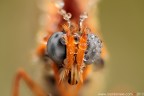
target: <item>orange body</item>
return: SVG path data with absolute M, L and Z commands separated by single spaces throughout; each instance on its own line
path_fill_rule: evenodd
M 49 20 L 43 27 L 43 29 L 46 33 L 46 36 L 42 37 L 43 38 L 41 43 L 39 44 L 37 49 L 36 50 L 36 54 L 41 58 L 43 58 L 45 54 L 46 48 L 46 43 L 49 39 L 52 34 L 59 31 L 64 30 L 68 33 L 66 34 L 69 35 L 71 30 L 65 26 L 61 26 L 64 24 L 66 24 L 61 15 L 59 15 L 58 10 L 53 3 L 50 2 L 48 5 L 48 10 L 50 19 Z M 54 62 L 50 62 L 52 63 L 51 66 L 52 70 L 53 70 L 56 83 L 57 90 L 60 96 L 77 96 L 79 93 L 79 91 L 83 85 L 83 83 L 87 77 L 88 74 L 92 71 L 91 67 L 93 66 L 89 65 L 83 70 L 83 72 L 80 77 L 80 82 L 77 83 L 79 84 L 74 85 L 70 85 L 66 82 L 60 82 L 60 76 L 59 71 L 56 65 Z M 74 68 L 74 54 L 70 54 L 70 51 L 77 52 L 77 58 L 76 56 L 77 62 L 77 71 L 80 71 L 80 67 L 83 62 L 84 54 L 85 51 L 87 47 L 87 45 L 83 45 L 83 43 L 86 43 L 87 38 L 85 30 L 85 28 L 83 28 L 83 33 L 80 39 L 80 41 L 78 45 L 77 44 L 77 48 L 75 44 L 74 45 L 74 40 L 73 36 L 67 36 L 66 48 L 67 56 L 66 54 L 67 63 L 65 72 L 66 76 L 69 71 L 66 70 L 69 69 L 72 65 Z M 47 92 L 44 92 L 46 91 L 42 89 L 42 87 L 37 84 L 22 70 L 18 71 L 18 72 L 14 86 L 13 96 L 18 96 L 18 92 L 19 80 L 22 78 L 30 88 L 35 94 L 37 96 L 47 96 Z M 73 23 L 78 23 L 80 14 L 84 12 L 86 7 L 88 3 L 88 0 L 64 0 L 65 4 L 64 9 L 68 12 L 72 14 L 72 18 L 71 21 L 75 22 Z M 94 15 L 93 11 L 91 11 L 89 12 L 89 16 L 88 18 L 84 24 L 84 26 L 88 26 L 92 31 L 93 32 L 99 36 L 100 36 L 99 32 L 99 28 L 97 25 Z M 105 44 L 102 49 L 102 53 L 100 57 L 105 58 L 107 53 L 106 54 Z M 77 82 L 74 80 L 71 82 L 74 84 Z

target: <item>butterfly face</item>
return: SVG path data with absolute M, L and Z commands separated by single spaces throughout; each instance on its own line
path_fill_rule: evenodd
M 87 67 L 87 65 L 91 64 L 97 60 L 100 56 L 101 50 L 101 42 L 99 38 L 93 34 L 91 33 L 87 33 L 86 30 L 81 31 L 81 32 L 77 30 L 73 31 L 72 31 L 68 28 L 65 25 L 64 28 L 65 31 L 61 32 L 55 32 L 50 38 L 47 43 L 47 51 L 48 55 L 57 65 L 60 71 L 60 81 L 67 80 L 68 83 L 72 85 L 74 85 L 76 84 L 83 79 L 82 74 L 84 70 L 85 67 Z

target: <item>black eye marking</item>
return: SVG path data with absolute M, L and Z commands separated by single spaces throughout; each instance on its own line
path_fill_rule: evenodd
M 60 35 L 56 34 L 55 37 L 56 38 Z
M 93 34 L 88 34 L 87 38 L 88 36 L 87 45 L 88 46 L 86 51 L 85 52 L 84 60 L 85 64 L 90 64 L 95 62 L 100 56 L 101 51 L 102 43 L 98 37 Z

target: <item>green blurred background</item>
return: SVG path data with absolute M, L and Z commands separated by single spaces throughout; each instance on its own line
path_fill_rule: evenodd
M 99 13 L 100 23 L 102 34 L 107 46 L 108 50 L 110 54 L 110 59 L 105 67 L 109 70 L 106 78 L 106 82 L 105 89 L 101 92 L 106 92 L 113 91 L 121 89 L 122 90 L 129 90 L 135 92 L 144 92 L 144 34 L 144 0 L 102 0 L 99 6 Z M 37 7 L 36 0 L 0 0 L 0 59 L 0 96 L 10 96 L 12 87 L 12 83 L 15 75 L 16 70 L 20 67 L 22 67 L 28 72 L 32 75 L 31 56 L 31 51 L 35 48 L 36 44 L 36 34 L 39 28 L 38 17 L 40 13 Z M 29 92 L 25 84 L 21 84 L 21 96 L 26 96 Z

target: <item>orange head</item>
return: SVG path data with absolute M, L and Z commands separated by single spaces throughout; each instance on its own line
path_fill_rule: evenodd
M 47 53 L 49 57 L 49 58 L 53 60 L 57 66 L 59 70 L 59 74 L 60 82 L 66 80 L 69 84 L 74 85 L 78 83 L 83 81 L 82 74 L 84 70 L 85 67 L 87 67 L 87 65 L 94 63 L 96 60 L 100 58 L 101 48 L 101 42 L 99 38 L 93 34 L 92 33 L 88 28 L 82 28 L 80 29 L 75 26 L 71 26 L 69 27 L 65 25 L 63 25 L 63 31 L 59 32 L 55 32 L 49 39 L 47 43 Z

